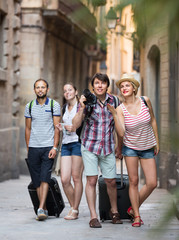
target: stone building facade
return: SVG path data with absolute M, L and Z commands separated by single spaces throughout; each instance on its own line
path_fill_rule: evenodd
M 170 25 L 167 17 L 160 22 L 156 22 L 152 29 L 154 30 L 149 33 L 148 31 L 146 40 L 143 46 L 141 46 L 140 66 L 142 89 L 142 95 L 146 95 L 150 97 L 153 106 L 159 129 L 160 145 L 160 153 L 157 159 L 159 182 L 160 187 L 169 189 L 176 186 L 179 182 L 179 154 L 177 145 L 179 145 L 179 83 L 179 77 L 178 73 L 179 65 L 178 59 L 179 51 L 177 47 L 179 42 L 179 31 L 171 32 L 172 25 Z M 178 21 L 177 19 L 175 23 L 175 27 Z M 173 139 L 175 139 L 175 145 Z
M 88 88 L 88 80 L 93 75 L 96 70 L 96 65 L 93 61 L 93 53 L 88 46 L 96 44 L 95 34 L 96 20 L 94 16 L 86 6 L 79 0 L 68 1 L 60 0 L 23 0 L 19 1 L 11 0 L 2 0 L 0 3 L 0 94 L 1 101 L 0 112 L 1 116 L 0 121 L 0 161 L 1 165 L 0 170 L 0 181 L 11 178 L 17 178 L 19 174 L 28 172 L 24 160 L 27 154 L 25 143 L 25 126 L 24 113 L 25 105 L 31 100 L 35 98 L 33 87 L 35 80 L 42 78 L 46 79 L 49 83 L 50 89 L 49 96 L 58 101 L 62 106 L 63 94 L 63 85 L 67 82 L 73 82 L 76 86 L 80 94 L 84 88 Z M 89 21 L 84 21 L 85 17 Z
M 20 1 L 16 0 L 12 1 L 1 0 L 0 3 L 0 104 L 0 160 L 0 181 L 11 178 L 17 178 L 19 174 L 18 161 L 19 163 L 19 127 L 20 105 L 19 101 L 20 97 Z

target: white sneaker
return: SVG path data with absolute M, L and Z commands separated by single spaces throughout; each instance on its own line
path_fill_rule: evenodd
M 44 210 L 44 212 L 48 219 L 48 210 Z
M 41 208 L 40 207 L 37 211 L 37 216 L 36 220 L 37 220 L 41 221 L 46 219 L 47 217 L 46 213 L 45 215 L 45 210 L 44 210 Z

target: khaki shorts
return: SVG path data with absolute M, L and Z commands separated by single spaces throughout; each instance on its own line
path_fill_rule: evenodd
M 95 176 L 99 174 L 99 167 L 104 178 L 111 179 L 116 178 L 116 160 L 115 155 L 114 153 L 104 156 L 103 152 L 102 150 L 101 155 L 97 155 L 89 151 L 82 145 L 81 144 L 81 149 L 84 166 L 84 172 L 86 176 Z

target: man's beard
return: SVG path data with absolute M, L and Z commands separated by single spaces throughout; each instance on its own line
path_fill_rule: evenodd
M 47 94 L 43 94 L 45 95 L 39 95 L 41 96 L 37 95 L 37 99 L 42 99 L 46 98 Z

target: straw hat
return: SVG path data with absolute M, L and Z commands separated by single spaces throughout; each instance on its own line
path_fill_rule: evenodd
M 125 81 L 127 81 L 132 82 L 137 88 L 141 85 L 140 84 L 132 75 L 128 74 L 124 73 L 126 74 L 123 74 L 120 80 L 116 81 L 116 85 L 119 89 L 120 84 Z

